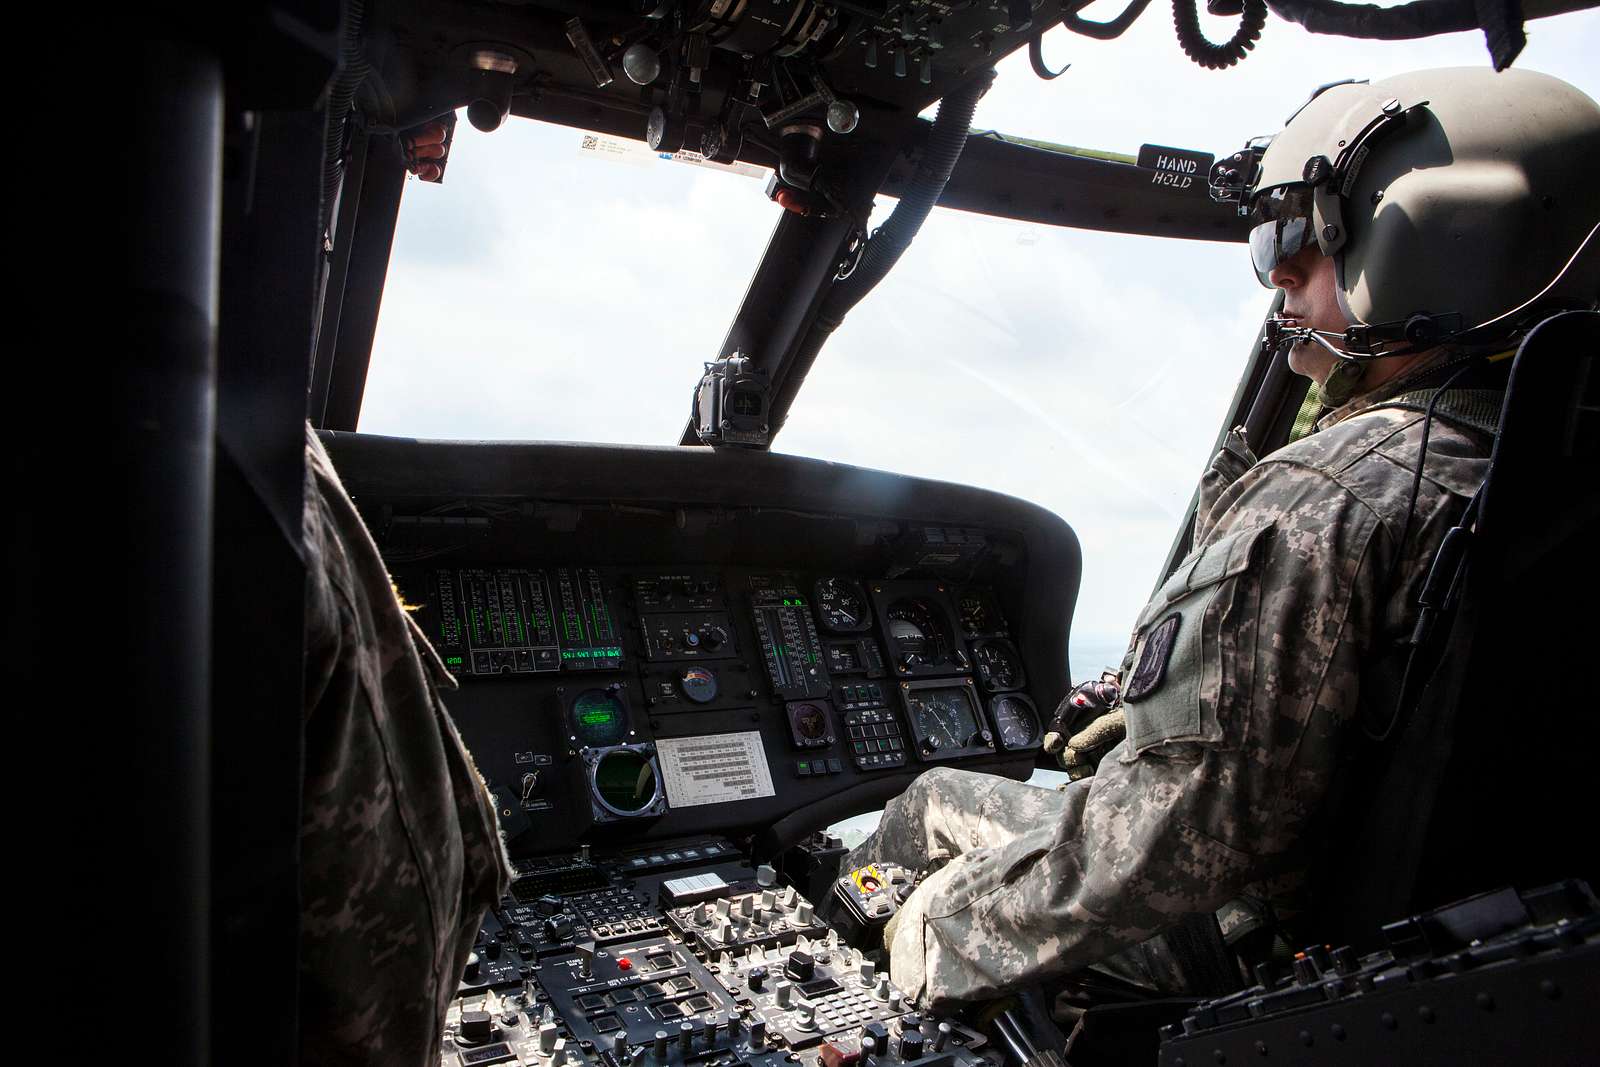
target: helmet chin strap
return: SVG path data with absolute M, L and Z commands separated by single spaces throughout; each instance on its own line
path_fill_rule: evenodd
M 1335 346 L 1335 341 L 1348 343 L 1349 337 L 1346 333 L 1320 330 L 1297 324 L 1297 320 L 1274 316 L 1267 320 L 1263 337 L 1263 347 L 1275 352 L 1299 343 L 1315 344 L 1337 360 L 1320 389 L 1323 399 L 1332 406 L 1339 406 L 1356 395 L 1367 365 L 1378 359 L 1413 354 L 1421 349 L 1413 345 L 1394 350 L 1360 353 L 1354 353 Z

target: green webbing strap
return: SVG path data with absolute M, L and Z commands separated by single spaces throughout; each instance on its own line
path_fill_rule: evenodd
M 1293 423 L 1288 439 L 1289 443 L 1297 441 L 1312 433 L 1319 418 L 1323 412 L 1321 390 L 1314 380 L 1310 385 Z

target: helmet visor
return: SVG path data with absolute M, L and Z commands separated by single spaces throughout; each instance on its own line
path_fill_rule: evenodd
M 1279 265 L 1296 254 L 1314 239 L 1312 217 L 1313 197 L 1311 187 L 1301 184 L 1275 187 L 1254 200 L 1250 213 L 1252 224 L 1249 236 L 1249 243 L 1253 265 L 1262 286 L 1274 288 L 1269 274 Z

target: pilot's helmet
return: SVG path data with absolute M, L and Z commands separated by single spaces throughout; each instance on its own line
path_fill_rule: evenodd
M 1600 107 L 1582 92 L 1555 77 L 1529 71 L 1462 68 L 1419 71 L 1369 83 L 1345 82 L 1326 87 L 1302 107 L 1270 143 L 1221 162 L 1213 174 L 1213 192 L 1233 201 L 1253 220 L 1250 242 L 1254 266 L 1264 285 L 1272 268 L 1312 240 L 1335 261 L 1339 302 L 1352 324 L 1395 325 L 1426 315 L 1452 334 L 1491 324 L 1480 336 L 1504 333 L 1539 310 L 1595 306 L 1600 287 Z

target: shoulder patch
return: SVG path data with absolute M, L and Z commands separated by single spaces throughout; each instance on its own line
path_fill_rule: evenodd
M 1129 685 L 1123 695 L 1125 701 L 1137 701 L 1154 693 L 1165 680 L 1166 670 L 1174 648 L 1176 636 L 1182 621 L 1182 614 L 1175 612 L 1155 626 L 1146 639 Z

